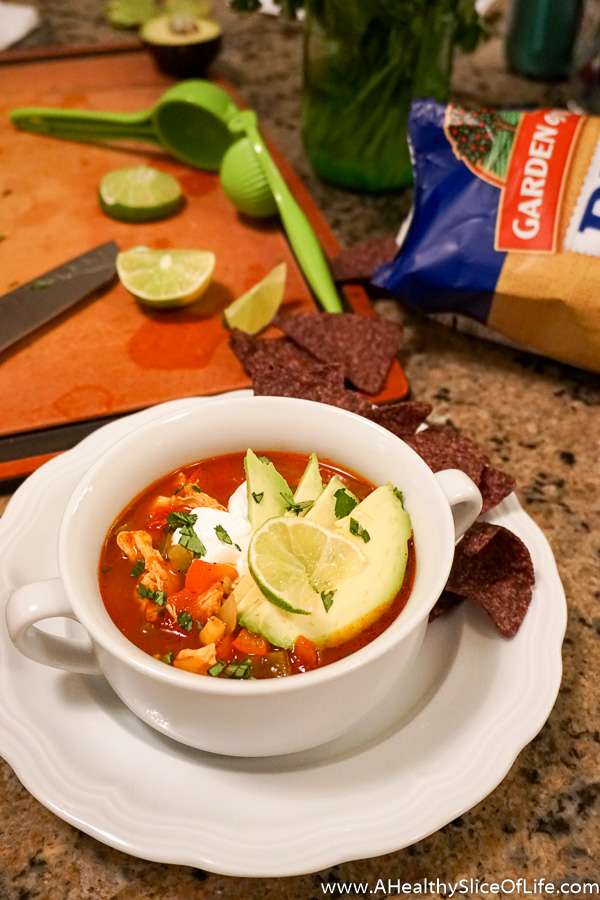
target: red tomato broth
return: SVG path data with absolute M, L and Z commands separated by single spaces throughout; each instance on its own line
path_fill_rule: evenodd
M 197 483 L 201 490 L 226 507 L 230 497 L 245 479 L 243 463 L 245 452 L 235 452 L 197 462 L 171 472 L 157 480 L 134 498 L 124 509 L 110 529 L 101 553 L 99 571 L 99 587 L 106 609 L 115 625 L 135 646 L 154 657 L 167 660 L 170 654 L 176 656 L 182 649 L 193 650 L 203 646 L 196 623 L 188 632 L 167 614 L 164 606 L 154 610 L 154 621 L 147 621 L 143 608 L 144 604 L 136 595 L 139 577 L 132 577 L 132 562 L 119 548 L 116 539 L 118 532 L 126 530 L 144 530 L 151 534 L 154 547 L 160 550 L 170 532 L 167 525 L 167 516 L 172 512 L 194 511 L 176 493 L 186 483 Z M 414 547 L 411 539 L 406 570 L 401 590 L 378 618 L 351 639 L 333 647 L 317 647 L 303 637 L 300 642 L 303 646 L 287 650 L 291 674 L 301 673 L 333 662 L 359 650 L 388 628 L 404 607 L 412 589 L 416 565 Z M 283 451 L 260 451 L 256 454 L 268 456 L 294 492 L 308 461 L 308 455 Z M 376 487 L 358 474 L 321 458 L 319 464 L 324 485 L 335 475 L 361 501 Z M 241 662 L 250 657 L 248 650 L 252 642 L 243 636 L 244 629 L 238 624 L 233 633 L 225 635 L 216 645 L 217 658 L 227 664 Z M 186 578 L 170 567 L 170 573 L 178 586 L 170 595 L 177 603 L 177 609 L 185 607 L 185 595 L 190 595 L 189 609 L 193 609 L 193 598 L 200 596 L 186 587 Z M 152 508 L 158 496 L 172 497 L 172 503 L 156 512 Z M 281 650 L 267 642 L 268 652 Z M 259 656 L 264 656 L 264 646 L 260 646 Z

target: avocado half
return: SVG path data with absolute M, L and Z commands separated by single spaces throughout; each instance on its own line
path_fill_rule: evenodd
M 152 54 L 159 68 L 167 74 L 182 78 L 203 76 L 210 64 L 218 54 L 222 41 L 222 32 L 220 26 L 212 19 L 199 17 L 183 12 L 173 12 L 154 17 L 145 22 L 139 33 L 140 39 Z

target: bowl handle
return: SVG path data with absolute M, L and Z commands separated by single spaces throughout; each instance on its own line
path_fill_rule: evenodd
M 100 674 L 100 669 L 91 642 L 87 640 L 73 640 L 45 632 L 34 626 L 45 619 L 60 617 L 76 620 L 60 579 L 55 579 L 31 583 L 18 588 L 9 598 L 6 609 L 6 619 L 9 636 L 19 651 L 32 660 L 54 667 L 84 674 Z
M 482 506 L 482 496 L 474 482 L 463 472 L 457 469 L 447 469 L 434 474 L 450 505 L 454 522 L 455 534 L 455 540 L 458 541 L 471 526 L 480 514 Z

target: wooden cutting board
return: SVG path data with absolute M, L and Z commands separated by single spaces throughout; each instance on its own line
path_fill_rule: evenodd
M 146 53 L 130 51 L 0 66 L 0 295 L 106 240 L 115 240 L 122 250 L 142 244 L 154 248 L 184 247 L 213 250 L 217 259 L 212 286 L 198 302 L 185 310 L 154 312 L 140 306 L 118 282 L 101 296 L 84 302 L 0 355 L 0 479 L 26 474 L 59 449 L 74 443 L 66 426 L 79 423 L 90 430 L 109 418 L 171 399 L 216 393 L 249 386 L 249 381 L 227 344 L 227 332 L 221 324 L 221 310 L 283 260 L 288 264 L 285 304 L 296 309 L 314 309 L 314 303 L 277 219 L 258 221 L 239 216 L 222 192 L 218 175 L 193 169 L 170 158 L 159 149 L 140 144 L 100 146 L 59 140 L 17 131 L 6 118 L 12 108 L 24 106 L 43 106 L 120 112 L 148 110 L 173 81 L 160 74 Z M 121 224 L 103 214 L 97 202 L 97 187 L 103 175 L 113 169 L 146 163 L 171 173 L 179 180 L 186 198 L 185 210 L 172 218 L 152 224 Z M 331 258 L 339 246 L 300 181 L 273 148 L 276 160 Z M 352 291 L 353 304 L 368 313 L 368 301 L 361 289 Z

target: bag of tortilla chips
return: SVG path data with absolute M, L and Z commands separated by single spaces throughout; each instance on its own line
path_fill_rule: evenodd
M 409 123 L 415 182 L 414 209 L 405 227 L 396 258 L 377 268 L 371 281 L 429 313 L 449 313 L 475 320 L 509 341 L 562 362 L 600 372 L 600 118 L 550 108 L 530 112 L 484 109 L 473 111 L 428 100 L 416 100 L 412 106 Z

